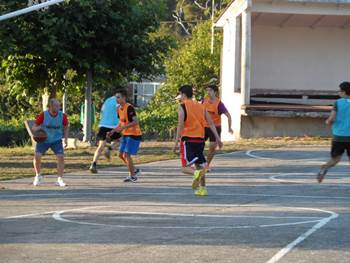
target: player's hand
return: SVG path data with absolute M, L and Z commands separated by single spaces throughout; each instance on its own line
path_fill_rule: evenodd
M 119 126 L 115 128 L 115 132 L 121 133 L 120 132 L 122 131 L 122 127 Z
M 331 125 L 332 122 L 328 119 L 325 121 L 326 125 Z
M 110 138 L 114 133 L 116 131 L 112 130 L 106 133 L 106 137 Z
M 68 146 L 68 140 L 66 137 L 64 140 L 64 148 L 67 148 Z
M 230 127 L 228 131 L 230 134 L 233 134 L 234 132 L 232 128 Z

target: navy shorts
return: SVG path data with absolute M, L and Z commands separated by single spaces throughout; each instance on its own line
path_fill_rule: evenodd
M 62 140 L 60 140 L 55 142 L 49 143 L 45 142 L 37 143 L 36 145 L 35 152 L 40 154 L 43 155 L 45 154 L 48 149 L 51 149 L 54 153 L 56 155 L 62 155 L 64 154 L 63 143 L 62 145 Z
M 139 149 L 139 148 L 141 141 L 141 140 L 134 139 L 130 137 L 126 136 L 127 137 L 123 137 L 121 142 L 119 151 L 122 153 L 127 153 L 131 155 L 136 155 Z
M 97 140 L 102 140 L 102 141 L 106 140 L 106 136 L 108 132 L 112 130 L 112 128 L 102 127 L 100 127 L 96 137 L 97 137 Z M 114 140 L 116 140 L 120 138 L 121 136 L 121 134 L 116 132 L 114 132 L 110 139 L 113 141 Z
M 205 141 L 203 140 L 184 140 L 186 141 L 181 141 L 181 150 L 180 150 L 182 166 L 183 167 L 192 166 L 190 165 L 194 164 L 200 165 L 206 163 L 206 160 L 203 152 L 204 150 L 205 145 Z
M 216 139 L 214 134 L 210 128 L 209 127 L 205 127 L 205 141 L 207 141 L 209 137 L 209 141 L 212 142 L 216 142 Z M 216 129 L 217 132 L 220 138 L 221 132 L 221 126 L 217 126 Z
M 331 157 L 338 157 L 342 155 L 346 150 L 347 152 L 347 154 L 350 158 L 350 142 L 344 142 L 336 141 L 332 141 L 331 152 Z

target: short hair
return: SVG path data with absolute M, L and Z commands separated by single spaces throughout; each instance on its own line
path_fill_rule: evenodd
M 120 94 L 123 98 L 127 98 L 127 91 L 125 89 L 121 89 L 117 91 L 116 94 Z
M 217 85 L 211 84 L 212 85 L 208 85 L 207 88 L 209 88 L 213 90 L 214 92 L 218 92 L 218 88 Z
M 350 95 L 350 82 L 344 81 L 346 82 L 342 82 L 339 86 L 342 92 L 343 91 L 344 91 L 346 95 Z
M 55 104 L 60 104 L 60 102 L 55 98 L 51 98 L 50 100 L 49 98 L 48 105 L 49 106 L 51 106 Z
M 188 98 L 192 98 L 193 94 L 193 90 L 192 85 L 187 85 L 189 84 L 181 86 L 178 90 L 179 92 L 185 94 Z

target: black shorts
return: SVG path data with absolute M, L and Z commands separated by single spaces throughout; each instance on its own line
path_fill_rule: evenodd
M 206 160 L 203 152 L 204 150 L 205 144 L 204 140 L 184 140 L 186 141 L 181 141 L 181 149 L 180 154 L 181 152 L 181 157 L 182 167 L 192 166 L 190 165 L 195 164 L 199 165 L 206 163 Z
M 350 158 L 350 142 L 346 142 L 332 141 L 331 152 L 331 157 L 338 157 L 342 155 L 345 151 L 346 149 L 347 153 L 347 154 Z
M 206 127 L 205 128 L 205 141 L 207 141 L 209 137 L 209 141 L 211 142 L 215 142 L 216 140 L 216 139 L 213 133 L 210 128 Z M 216 129 L 219 136 L 220 138 L 221 132 L 221 126 L 217 126 Z
M 106 140 L 107 131 L 108 132 L 112 130 L 112 128 L 100 127 L 97 135 L 97 140 L 102 140 L 102 141 Z M 121 136 L 121 134 L 116 132 L 111 136 L 111 140 L 113 140 L 111 141 L 119 139 Z

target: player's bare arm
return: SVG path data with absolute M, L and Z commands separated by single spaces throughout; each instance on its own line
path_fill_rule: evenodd
M 173 149 L 173 150 L 175 153 L 178 147 L 178 144 L 181 138 L 181 135 L 184 128 L 184 112 L 182 107 L 180 106 L 179 105 L 178 114 L 178 121 L 177 130 L 175 138 L 175 143 Z

